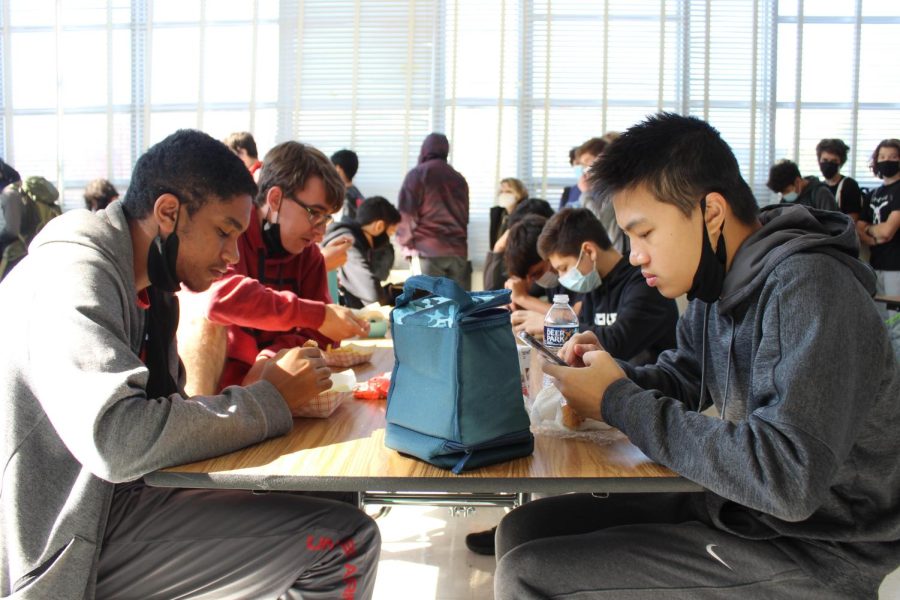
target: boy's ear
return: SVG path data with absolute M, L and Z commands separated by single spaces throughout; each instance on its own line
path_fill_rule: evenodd
M 711 192 L 705 196 L 706 204 L 705 220 L 711 236 L 713 232 L 719 232 L 722 228 L 727 212 L 729 209 L 727 201 L 724 196 L 717 192 Z M 715 242 L 711 239 L 712 244 L 715 248 Z
M 265 200 L 270 212 L 277 213 L 280 209 L 283 198 L 283 194 L 282 189 L 278 186 L 274 186 L 267 191 Z
M 386 229 L 385 221 L 380 219 L 375 221 L 370 224 L 373 237 L 378 237 L 384 233 Z
M 175 230 L 175 224 L 178 217 L 178 212 L 181 204 L 177 196 L 170 193 L 164 193 L 157 198 L 153 208 L 153 215 L 158 227 L 160 233 L 167 236 Z

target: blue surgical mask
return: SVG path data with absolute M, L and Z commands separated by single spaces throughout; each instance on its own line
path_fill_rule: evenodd
M 782 195 L 782 200 L 785 202 L 793 202 L 797 199 L 798 195 L 798 193 L 794 191 Z
M 573 175 L 576 179 L 580 179 L 584 172 L 584 168 L 582 165 L 578 164 L 579 165 L 575 165 L 572 167 L 573 173 Z
M 598 273 L 592 263 L 590 270 L 587 274 L 582 274 L 578 268 L 583 256 L 583 249 L 575 265 L 559 278 L 559 284 L 576 293 L 589 293 L 601 285 L 602 281 Z

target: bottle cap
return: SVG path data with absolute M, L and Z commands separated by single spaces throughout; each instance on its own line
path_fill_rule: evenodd
M 567 294 L 555 294 L 553 298 L 553 302 L 556 303 L 563 303 L 568 304 L 569 298 Z

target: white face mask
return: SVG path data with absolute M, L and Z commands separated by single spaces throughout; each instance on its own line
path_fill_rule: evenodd
M 510 212 L 515 205 L 517 201 L 515 194 L 507 192 L 499 194 L 497 199 L 498 205 L 504 208 Z

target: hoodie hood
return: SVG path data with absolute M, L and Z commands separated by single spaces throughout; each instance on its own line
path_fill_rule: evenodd
M 438 133 L 431 133 L 423 141 L 418 159 L 418 163 L 420 164 L 429 160 L 438 159 L 446 161 L 449 154 L 450 145 L 448 139 L 444 134 Z
M 819 252 L 831 256 L 845 265 L 849 270 L 871 294 L 875 294 L 875 276 L 871 269 L 858 259 L 859 245 L 853 221 L 842 213 L 788 204 L 768 206 L 762 209 L 759 217 L 762 227 L 745 240 L 735 257 L 725 279 L 719 306 L 719 313 L 730 312 L 762 285 L 772 270 L 789 257 L 800 252 Z
M 122 208 L 121 201 L 116 200 L 104 209 L 94 212 L 83 209 L 70 210 L 48 222 L 34 239 L 29 247 L 29 253 L 41 252 L 45 249 L 53 251 L 61 244 L 73 244 L 89 247 L 97 250 L 113 265 L 121 278 L 130 288 L 134 288 L 133 249 L 128 221 Z M 136 295 L 136 290 L 132 289 L 132 295 Z

